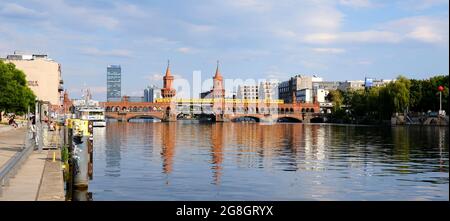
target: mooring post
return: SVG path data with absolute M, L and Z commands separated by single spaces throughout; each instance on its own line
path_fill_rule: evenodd
M 89 136 L 90 136 L 88 128 L 89 121 L 85 120 L 73 119 L 72 127 L 73 133 L 73 142 L 74 176 L 73 185 L 74 189 L 87 189 L 88 183 L 89 178 L 88 173 L 89 153 L 88 148 Z
M 92 180 L 93 178 L 93 122 L 91 121 L 89 121 L 88 128 L 89 132 L 89 136 L 88 143 L 87 143 L 89 155 L 88 168 L 88 172 L 89 180 Z
M 72 119 L 66 119 L 65 124 L 65 144 L 67 145 L 68 153 L 68 170 L 67 168 L 68 176 L 66 182 L 66 193 L 67 191 L 66 198 L 68 200 L 72 200 L 73 198 L 73 183 L 74 171 L 73 146 L 72 137 L 73 133 L 72 128 Z

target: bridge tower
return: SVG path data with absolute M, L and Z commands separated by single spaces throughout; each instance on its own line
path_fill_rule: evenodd
M 223 78 L 221 75 L 219 68 L 219 61 L 217 61 L 217 66 L 215 74 L 213 78 L 213 83 L 212 96 L 214 99 L 219 98 L 224 98 L 225 96 L 225 90 L 223 86 Z
M 163 78 L 163 87 L 161 90 L 161 94 L 163 98 L 171 98 L 175 96 L 176 94 L 176 90 L 172 88 L 172 85 L 174 78 L 171 74 L 170 67 L 170 61 L 168 61 L 168 63 L 165 75 Z
M 219 122 L 223 121 L 224 106 L 225 90 L 223 84 L 223 78 L 220 72 L 219 67 L 219 61 L 217 61 L 217 65 L 215 74 L 213 78 L 213 88 L 211 92 L 212 97 L 214 101 L 213 102 L 213 109 L 215 113 L 216 121 Z

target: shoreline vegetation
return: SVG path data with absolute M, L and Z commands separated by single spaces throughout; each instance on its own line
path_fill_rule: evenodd
M 333 107 L 332 112 L 329 116 L 329 122 L 335 123 L 354 124 L 366 124 L 370 125 L 381 124 L 390 124 L 391 118 L 399 115 L 419 117 L 426 117 L 427 113 L 439 111 L 439 94 L 438 87 L 443 85 L 442 98 L 442 109 L 448 114 L 449 75 L 440 75 L 423 80 L 409 79 L 401 75 L 394 81 L 382 86 L 356 90 L 349 90 L 345 91 L 337 90 L 330 91 L 327 99 L 333 103 Z

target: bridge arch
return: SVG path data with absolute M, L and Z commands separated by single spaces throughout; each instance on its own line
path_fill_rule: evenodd
M 262 120 L 259 117 L 250 115 L 241 115 L 243 116 L 238 116 L 230 119 L 231 122 L 243 122 L 252 120 L 256 122 L 260 122 Z
M 301 118 L 292 116 L 285 116 L 277 118 L 277 122 L 294 122 L 299 123 L 303 122 Z
M 127 118 L 126 121 L 128 122 L 133 119 L 157 119 L 162 121 L 163 120 L 162 117 L 156 115 L 148 114 L 143 114 L 139 115 L 133 115 Z

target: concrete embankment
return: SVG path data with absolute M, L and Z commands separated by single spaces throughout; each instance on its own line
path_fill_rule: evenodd
M 46 150 L 45 145 L 43 151 L 34 150 L 28 157 L 17 172 L 14 177 L 10 178 L 8 184 L 3 186 L 0 197 L 0 201 L 31 201 L 42 200 L 46 201 L 55 200 L 65 200 L 63 173 L 61 168 L 60 149 Z M 26 130 L 26 128 L 22 128 L 13 130 L 5 132 L 0 132 L 0 170 L 4 169 L 3 165 L 5 165 L 13 156 L 23 148 Z M 55 160 L 52 159 L 55 154 Z

